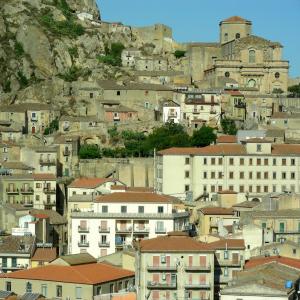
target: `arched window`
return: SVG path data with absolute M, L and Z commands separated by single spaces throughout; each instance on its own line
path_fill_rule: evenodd
M 238 39 L 240 38 L 240 33 L 236 33 L 236 37 L 235 35 L 236 39 Z
M 255 87 L 256 85 L 256 81 L 254 79 L 250 79 L 248 82 L 248 87 Z
M 224 75 L 226 76 L 224 77 L 230 77 L 230 74 L 227 70 Z
M 275 73 L 275 77 L 277 80 L 280 76 L 280 73 L 278 72 Z
M 224 36 L 224 41 L 227 42 L 228 40 L 228 33 L 225 33 Z
M 255 63 L 256 59 L 256 55 L 255 50 L 251 49 L 250 51 L 249 49 L 249 63 Z
M 28 293 L 32 293 L 32 284 L 29 282 L 27 282 L 26 285 L 26 292 Z

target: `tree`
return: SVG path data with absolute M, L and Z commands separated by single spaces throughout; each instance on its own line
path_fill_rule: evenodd
M 208 126 L 203 125 L 199 130 L 196 130 L 194 131 L 192 136 L 191 141 L 192 146 L 201 147 L 203 147 L 207 146 L 216 141 L 217 136 L 216 135 L 214 132 L 214 129 Z
M 274 88 L 272 92 L 272 93 L 277 95 L 277 96 L 284 93 L 284 91 L 280 88 Z
M 94 159 L 101 158 L 101 152 L 99 147 L 97 146 L 99 145 L 91 144 L 85 144 L 80 147 L 79 154 L 80 159 Z
M 224 119 L 221 119 L 221 125 L 223 132 L 223 133 L 231 135 L 236 135 L 237 131 L 236 125 L 234 121 L 234 120 L 226 118 L 222 118 Z
M 48 135 L 58 130 L 59 128 L 59 121 L 57 117 L 56 119 L 52 120 L 50 124 L 49 123 L 49 127 L 46 127 L 44 131 L 44 135 Z
M 185 56 L 186 51 L 182 50 L 177 50 L 174 52 L 174 56 L 178 59 Z
M 288 90 L 290 94 L 289 96 L 296 97 L 300 97 L 300 83 L 297 85 L 295 85 L 288 87 Z

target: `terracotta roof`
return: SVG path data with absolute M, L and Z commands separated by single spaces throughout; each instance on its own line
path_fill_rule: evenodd
M 300 270 L 300 259 L 297 259 L 279 256 L 272 256 L 270 257 L 266 257 L 252 258 L 248 261 L 245 264 L 245 269 L 249 269 L 266 264 L 268 264 L 274 262 L 285 265 L 290 267 L 295 268 Z
M 234 212 L 232 208 L 214 207 L 204 207 L 199 209 L 204 215 L 234 215 Z
M 39 215 L 45 215 L 49 217 L 50 223 L 52 225 L 57 225 L 66 224 L 67 222 L 66 218 L 62 216 L 57 212 L 53 210 L 32 209 L 31 209 L 30 212 L 30 214 L 34 216 Z
M 237 194 L 237 192 L 230 190 L 221 190 L 223 191 L 219 191 L 218 194 Z
M 272 143 L 271 141 L 264 138 L 250 138 L 245 140 L 241 141 L 244 143 Z
M 0 237 L 0 253 L 18 253 L 29 254 L 32 252 L 34 245 L 35 241 L 35 237 L 31 236 L 4 236 Z M 20 253 L 20 249 L 21 245 L 24 245 L 24 249 Z
M 115 192 L 117 193 L 113 193 L 96 197 L 95 200 L 97 202 L 113 202 L 117 203 L 121 202 L 128 202 L 126 203 L 133 202 L 138 202 L 159 203 L 172 203 L 174 199 L 175 200 L 178 200 L 175 198 L 170 196 L 157 194 L 156 193 L 142 192 Z
M 33 215 L 32 213 L 33 216 L 39 219 L 45 219 L 49 218 L 49 216 L 45 214 L 39 213 Z
M 126 190 L 128 192 L 135 192 L 148 193 L 146 192 L 150 193 L 154 193 L 154 189 L 149 187 L 127 187 Z
M 72 188 L 95 188 L 107 182 L 114 182 L 117 180 L 110 178 L 79 178 L 77 179 L 76 179 L 67 187 Z
M 122 185 L 113 185 L 112 187 L 111 185 L 111 190 L 126 190 L 127 187 Z
M 91 254 L 87 253 L 80 253 L 76 254 L 72 254 L 61 256 L 58 259 L 63 261 L 70 266 L 71 266 L 96 263 L 97 261 Z M 55 264 L 55 261 L 52 263 Z
M 272 146 L 272 154 L 277 155 L 291 155 L 296 154 L 296 155 L 300 154 L 300 144 L 275 144 L 273 145 Z
M 30 259 L 33 261 L 41 261 L 50 262 L 57 258 L 56 249 L 57 248 L 37 248 L 32 258 Z
M 240 91 L 236 90 L 226 90 L 225 93 L 233 96 L 244 96 Z
M 248 208 L 253 208 L 258 205 L 262 203 L 254 201 L 247 201 L 246 199 L 246 201 L 239 203 L 236 204 L 231 207 L 236 208 L 237 207 Z
M 209 243 L 209 244 L 212 248 L 217 250 L 220 249 L 245 249 L 245 246 L 244 239 L 221 239 L 221 240 Z
M 234 135 L 221 135 L 223 136 L 219 136 L 216 141 L 218 144 L 221 143 L 237 143 L 237 137 Z
M 46 266 L 23 270 L 5 274 L 3 276 L 1 273 L 0 277 L 20 279 L 35 280 L 62 282 L 84 284 L 88 284 L 92 285 L 97 284 L 118 280 L 122 278 L 134 277 L 134 272 L 109 265 L 101 263 L 92 263 L 94 264 L 89 264 L 73 266 L 65 266 L 53 265 L 51 264 Z
M 48 173 L 34 173 L 33 176 L 34 180 L 51 180 L 56 181 L 56 176 L 54 174 Z
M 150 239 L 140 241 L 139 243 L 141 252 L 158 252 L 162 251 L 175 252 L 202 252 L 213 251 L 213 248 L 209 244 L 205 243 L 199 242 L 190 237 L 186 233 L 182 233 L 175 234 L 177 233 L 169 233 L 168 235 Z
M 158 152 L 158 154 L 163 155 L 227 155 L 225 154 L 232 155 L 242 155 L 246 154 L 246 150 L 244 146 L 239 144 L 218 144 L 216 145 L 211 145 L 206 147 L 200 148 L 193 147 L 175 148 L 171 148 L 164 150 Z
M 5 161 L 7 162 L 2 162 L 1 164 L 4 168 L 8 169 L 12 169 L 27 170 L 33 170 L 34 168 L 27 165 L 22 162 L 18 161 Z
M 221 22 L 221 23 L 225 22 L 230 23 L 250 23 L 251 25 L 251 21 L 245 19 L 239 16 L 234 16 L 230 17 L 222 21 Z

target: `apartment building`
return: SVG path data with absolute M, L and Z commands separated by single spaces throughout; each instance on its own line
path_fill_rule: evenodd
M 219 292 L 231 282 L 239 271 L 243 270 L 245 262 L 245 254 L 244 256 L 245 248 L 245 244 L 243 239 L 221 239 L 221 240 L 214 242 L 208 244 L 215 250 L 214 269 L 214 285 L 215 289 L 214 292 L 215 296 L 214 299 L 218 299 Z
M 238 192 L 242 198 L 240 202 L 247 200 L 260 200 L 265 193 L 284 191 L 299 192 L 299 184 L 300 144 L 274 144 L 264 139 L 249 139 L 240 144 L 218 144 L 200 148 L 172 148 L 160 151 L 155 158 L 155 182 L 156 190 L 161 193 L 174 195 L 183 198 L 188 194 L 192 194 L 193 199 L 211 200 L 213 195 L 222 190 L 229 190 Z
M 178 210 L 174 204 L 178 201 L 172 197 L 153 193 L 125 192 L 116 192 L 107 195 L 99 196 L 94 199 L 93 211 L 75 211 L 71 212 L 69 220 L 69 253 L 87 252 L 96 257 L 108 255 L 127 247 L 131 247 L 132 241 L 145 238 L 153 238 L 174 230 L 182 230 L 189 221 L 189 213 L 183 210 Z
M 236 90 L 225 90 L 222 96 L 223 98 L 222 102 L 222 107 L 225 112 L 225 116 L 236 121 L 244 121 L 246 118 L 246 104 L 245 97 L 240 91 Z
M 30 293 L 39 293 L 48 299 L 68 299 L 72 300 L 79 299 L 92 299 L 98 295 L 112 293 L 128 288 L 134 284 L 134 272 L 130 271 L 106 264 L 96 263 L 74 265 L 70 266 L 66 265 L 57 265 L 53 263 L 48 265 L 36 268 L 18 271 L 0 276 L 0 290 L 13 291 L 17 294 Z
M 214 251 L 210 244 L 198 242 L 182 232 L 172 232 L 167 235 L 147 240 L 140 241 L 136 246 L 137 250 L 136 267 L 136 282 L 138 299 L 147 299 L 151 300 L 168 299 L 213 299 L 214 287 Z
M 35 173 L 37 174 L 33 174 L 34 184 L 34 208 L 41 209 L 49 209 L 56 210 L 56 177 L 54 174 L 42 173 Z

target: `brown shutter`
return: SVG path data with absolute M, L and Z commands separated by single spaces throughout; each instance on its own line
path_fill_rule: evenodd
M 153 266 L 155 267 L 159 266 L 160 257 L 158 256 L 153 256 Z
M 200 258 L 200 265 L 201 267 L 205 267 L 206 265 L 206 256 L 201 255 Z

